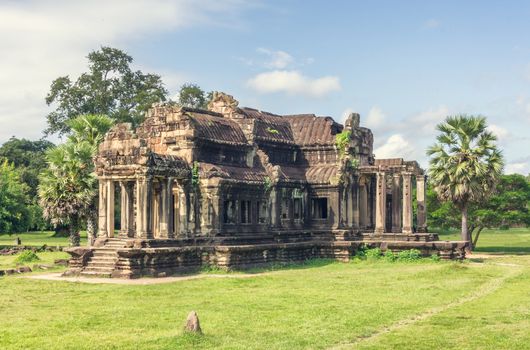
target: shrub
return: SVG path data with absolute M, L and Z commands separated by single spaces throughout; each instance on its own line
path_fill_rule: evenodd
M 368 260 L 376 260 L 381 258 L 382 254 L 382 252 L 380 248 L 373 248 L 371 249 L 367 249 L 365 253 Z
M 437 254 L 432 254 L 430 258 L 433 261 L 437 262 L 441 261 L 441 259 L 439 255 Z
M 31 262 L 40 260 L 40 259 L 37 254 L 30 250 L 24 250 L 19 254 L 15 260 L 15 263 L 19 264 Z
M 410 262 L 419 260 L 422 256 L 420 251 L 416 249 L 412 249 L 408 250 L 400 251 L 397 255 L 397 260 L 400 261 Z
M 397 260 L 397 256 L 390 250 L 388 250 L 384 253 L 383 258 L 384 260 L 388 262 L 395 262 Z

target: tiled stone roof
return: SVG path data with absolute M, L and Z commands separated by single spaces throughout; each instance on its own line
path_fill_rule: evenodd
M 301 114 L 299 115 L 288 115 L 283 117 L 290 123 L 294 138 L 295 143 L 301 146 L 329 144 L 334 144 L 335 142 L 336 134 L 342 132 L 343 126 L 337 123 L 330 117 L 318 117 L 313 114 Z
M 248 108 L 242 108 L 241 110 L 246 116 L 255 120 L 255 127 L 254 131 L 256 139 L 262 141 L 277 142 L 290 144 L 294 144 L 294 139 L 290 124 L 281 116 Z
M 313 184 L 331 184 L 332 180 L 337 176 L 338 166 L 333 164 L 329 164 L 325 165 L 321 165 L 308 167 L 297 167 L 281 166 L 281 179 L 285 181 L 294 181 L 307 182 Z
M 225 143 L 237 145 L 242 145 L 247 144 L 247 140 L 239 125 L 233 120 L 204 113 L 193 112 L 188 114 L 192 123 L 197 131 L 197 137 L 213 142 L 221 143 Z
M 248 182 L 255 182 L 264 183 L 266 179 L 267 175 L 264 169 L 259 167 L 255 167 L 251 168 L 247 167 L 240 167 L 224 165 L 213 164 L 207 163 L 200 163 L 200 177 L 210 178 L 215 177 L 230 179 Z

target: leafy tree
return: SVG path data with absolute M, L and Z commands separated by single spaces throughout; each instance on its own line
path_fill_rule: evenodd
M 440 201 L 437 194 L 434 190 L 429 180 L 427 188 L 426 196 L 428 212 L 428 221 L 430 226 L 442 229 L 449 229 L 458 227 L 460 224 L 459 210 L 454 206 L 452 202 L 445 201 L 447 202 Z
M 19 180 L 19 176 L 13 164 L 9 164 L 5 159 L 0 165 L 0 233 L 26 232 L 30 224 L 30 214 L 25 204 L 27 198 L 26 194 L 27 190 L 27 186 Z
M 79 232 L 88 213 L 88 209 L 95 195 L 94 190 L 97 181 L 89 165 L 92 161 L 93 148 L 87 143 L 76 143 L 68 142 L 46 152 L 46 156 L 49 166 L 41 175 L 40 179 L 39 192 L 40 203 L 44 211 L 44 216 L 56 225 L 65 225 L 68 229 L 71 246 L 78 246 L 80 241 Z
M 182 86 L 179 92 L 179 104 L 183 106 L 194 108 L 199 108 L 206 109 L 208 103 L 212 97 L 212 92 L 205 93 L 197 84 L 187 83 Z
M 38 176 L 43 169 L 47 167 L 44 157 L 46 151 L 54 146 L 51 142 L 44 140 L 32 141 L 25 139 L 20 139 L 13 137 L 0 147 L 0 161 L 5 160 L 14 165 L 20 175 L 21 181 L 27 185 L 28 193 L 27 191 L 28 198 L 32 199 L 37 196 Z
M 468 210 L 471 203 L 482 203 L 490 197 L 493 192 L 501 174 L 504 165 L 501 151 L 497 149 L 495 136 L 490 132 L 486 130 L 487 125 L 485 117 L 477 116 L 458 115 L 446 118 L 445 122 L 437 125 L 437 129 L 440 133 L 437 137 L 437 142 L 427 150 L 427 154 L 431 157 L 429 175 L 434 189 L 441 201 L 452 201 L 460 211 L 462 239 L 471 242 L 468 226 Z
M 140 71 L 133 71 L 130 66 L 133 58 L 117 48 L 103 47 L 97 51 L 90 52 L 88 56 L 88 72 L 84 73 L 76 80 L 72 81 L 69 76 L 63 76 L 56 79 L 52 82 L 50 90 L 46 98 L 46 103 L 57 108 L 47 116 L 48 127 L 44 133 L 49 134 L 57 133 L 61 135 L 67 133 L 70 129 L 67 121 L 84 114 L 104 114 L 119 122 L 130 122 L 135 126 L 143 121 L 145 113 L 153 103 L 166 100 L 167 92 L 159 76 L 155 74 L 145 74 Z
M 473 243 L 473 248 L 477 244 L 480 234 L 484 228 L 495 228 L 508 229 L 509 227 L 525 225 L 530 227 L 530 181 L 527 181 L 524 176 L 517 174 L 510 175 L 502 175 L 497 185 L 493 195 L 486 201 L 470 204 L 468 212 L 469 217 L 468 224 L 468 230 Z M 450 228 L 455 228 L 459 226 L 459 209 L 451 202 L 440 202 L 435 192 L 429 187 L 427 193 L 429 222 L 432 226 L 445 229 Z

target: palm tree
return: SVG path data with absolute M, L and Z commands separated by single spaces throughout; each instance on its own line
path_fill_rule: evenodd
M 82 115 L 68 121 L 67 124 L 72 133 L 68 136 L 68 141 L 76 144 L 87 143 L 92 149 L 92 158 L 97 154 L 98 146 L 103 140 L 106 133 L 113 126 L 113 120 L 105 115 L 99 115 L 89 114 L 87 115 Z M 87 227 L 87 234 L 88 244 L 91 245 L 96 235 L 97 209 L 97 183 L 94 184 L 93 198 L 88 208 L 86 217 Z M 91 173 L 94 171 L 94 165 L 91 160 L 89 163 Z
M 49 167 L 41 175 L 41 183 L 39 187 L 40 204 L 43 208 L 45 217 L 49 219 L 55 224 L 63 224 L 68 227 L 71 245 L 75 246 L 79 245 L 79 232 L 84 221 L 87 221 L 87 234 L 90 245 L 95 234 L 97 205 L 97 180 L 94 173 L 93 157 L 96 155 L 98 146 L 113 123 L 111 119 L 102 115 L 82 115 L 69 121 L 68 125 L 73 132 L 68 138 L 67 142 L 47 152 L 46 157 Z
M 43 215 L 55 225 L 62 224 L 68 227 L 71 246 L 78 246 L 80 241 L 79 233 L 83 221 L 88 213 L 88 209 L 95 195 L 94 191 L 97 181 L 89 165 L 92 161 L 93 148 L 87 143 L 76 144 L 69 142 L 47 151 L 46 158 L 49 166 L 41 175 L 38 189 L 39 197 L 39 202 L 43 209 Z
M 501 151 L 497 149 L 495 136 L 487 130 L 486 118 L 481 116 L 456 115 L 447 117 L 444 123 L 437 125 L 437 129 L 440 133 L 437 137 L 437 142 L 427 150 L 427 154 L 431 157 L 429 174 L 431 183 L 441 201 L 451 201 L 460 209 L 462 216 L 461 224 L 462 240 L 472 242 L 468 229 L 468 208 L 470 203 L 486 200 L 493 192 L 503 170 L 504 163 Z
M 67 138 L 74 143 L 87 142 L 92 146 L 97 147 L 104 137 L 106 133 L 113 125 L 113 120 L 105 115 L 86 114 L 88 115 L 81 115 L 71 120 L 67 121 L 67 125 L 71 130 L 71 135 Z

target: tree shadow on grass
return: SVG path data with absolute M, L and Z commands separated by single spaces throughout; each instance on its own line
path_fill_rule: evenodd
M 491 246 L 489 247 L 477 247 L 474 251 L 478 253 L 478 252 L 483 253 L 488 253 L 494 255 L 503 255 L 507 254 L 512 255 L 530 255 L 530 247 L 515 247 L 495 246 Z

